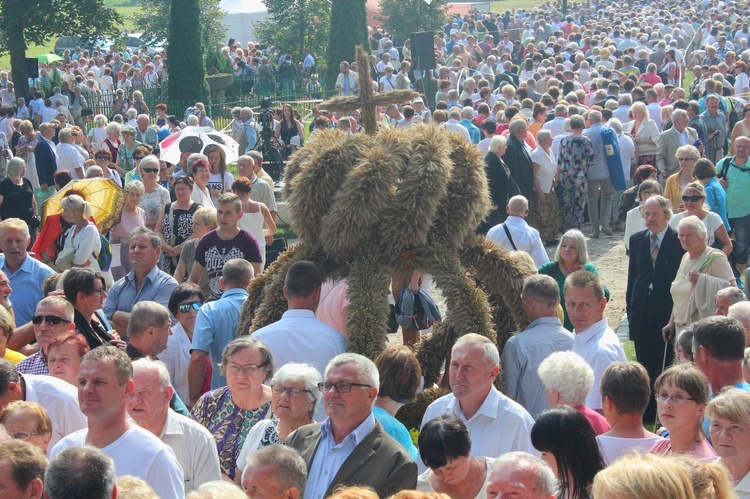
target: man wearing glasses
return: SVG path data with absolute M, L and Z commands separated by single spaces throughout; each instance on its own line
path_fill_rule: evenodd
M 328 418 L 322 423 L 303 426 L 289 436 L 286 443 L 300 453 L 308 468 L 308 479 L 303 499 L 322 499 L 331 495 L 337 486 L 370 486 L 381 497 L 390 496 L 401 490 L 417 488 L 417 467 L 406 450 L 385 432 L 372 413 L 372 407 L 377 397 L 379 384 L 379 372 L 372 361 L 358 354 L 345 353 L 332 358 L 326 369 L 324 382 L 319 384 Z
M 49 296 L 38 303 L 35 314 L 31 319 L 35 336 L 40 350 L 26 359 L 18 363 L 16 367 L 20 374 L 50 375 L 46 356 L 48 346 L 54 341 L 76 333 L 74 321 L 74 308 L 64 297 Z
M 678 148 L 682 146 L 694 144 L 698 137 L 697 131 L 688 126 L 689 117 L 686 111 L 679 109 L 672 112 L 671 118 L 673 126 L 669 129 L 661 133 L 657 143 L 656 165 L 662 179 L 665 179 L 676 172 L 679 168 L 679 162 L 683 157 L 676 154 Z M 693 160 L 691 156 L 687 161 Z M 694 161 L 692 163 L 694 167 Z

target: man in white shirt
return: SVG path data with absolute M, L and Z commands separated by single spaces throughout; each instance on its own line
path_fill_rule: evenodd
M 195 490 L 202 484 L 210 481 L 221 480 L 221 472 L 216 444 L 210 432 L 200 424 L 171 410 L 169 406 L 174 390 L 170 385 L 170 377 L 166 367 L 163 363 L 144 358 L 133 361 L 133 370 L 134 392 L 128 403 L 128 414 L 140 427 L 152 433 L 173 450 L 184 474 L 185 493 Z
M 52 448 L 56 443 L 68 435 L 86 427 L 86 418 L 81 412 L 78 405 L 77 394 L 75 387 L 60 379 L 47 375 L 21 375 L 11 363 L 4 359 L 0 359 L 0 408 L 4 407 L 11 402 L 20 401 L 37 402 L 47 410 L 52 424 L 52 433 L 48 448 Z
M 440 125 L 449 131 L 458 133 L 463 136 L 468 143 L 471 143 L 471 139 L 470 134 L 467 128 L 459 123 L 461 116 L 461 110 L 457 107 L 453 107 L 449 112 L 448 121 Z
M 73 136 L 74 132 L 72 128 L 67 128 L 59 131 L 58 137 L 59 143 L 56 148 L 58 169 L 64 169 L 70 172 L 73 179 L 84 179 L 85 174 L 83 168 L 84 159 L 80 152 L 73 144 L 74 139 Z
M 568 113 L 568 109 L 567 105 L 563 104 L 558 104 L 555 108 L 555 114 L 553 119 L 545 123 L 542 128 L 550 131 L 553 139 L 559 135 L 561 135 L 565 133 L 563 126 Z
M 524 196 L 518 195 L 510 199 L 506 208 L 508 215 L 506 221 L 493 227 L 488 231 L 487 239 L 494 242 L 499 246 L 509 251 L 521 251 L 530 254 L 537 268 L 550 261 L 538 231 L 529 225 L 525 220 L 529 213 L 528 201 Z
M 346 342 L 344 336 L 315 317 L 315 312 L 321 297 L 322 273 L 315 263 L 308 261 L 298 261 L 291 266 L 286 274 L 283 292 L 289 308 L 278 321 L 252 332 L 252 337 L 261 341 L 270 349 L 277 369 L 288 363 L 308 363 L 323 373 L 332 358 L 346 351 Z M 321 406 L 319 415 L 322 420 L 326 416 Z
M 534 421 L 527 411 L 520 405 L 498 391 L 492 384 L 500 371 L 500 357 L 497 347 L 489 338 L 470 332 L 458 339 L 452 348 L 449 374 L 452 393 L 442 397 L 432 403 L 427 409 L 422 420 L 422 426 L 439 415 L 452 412 L 464 422 L 470 434 L 472 442 L 472 456 L 498 456 L 506 452 L 521 451 L 538 454 L 531 443 L 530 434 Z M 418 462 L 421 472 L 426 469 L 420 458 Z
M 627 362 L 621 343 L 614 331 L 610 328 L 604 315 L 606 304 L 603 283 L 597 275 L 585 270 L 580 270 L 570 274 L 565 280 L 564 291 L 564 297 L 568 315 L 574 327 L 575 339 L 572 351 L 582 357 L 590 365 L 594 372 L 594 384 L 585 402 L 586 406 L 601 413 L 602 409 L 602 399 L 599 388 L 602 375 L 609 365 L 615 362 Z
M 59 442 L 50 453 L 51 459 L 70 446 L 92 445 L 99 448 L 113 459 L 117 476 L 132 475 L 145 480 L 162 499 L 185 498 L 183 472 L 171 448 L 147 431 L 128 421 L 126 409 L 128 402 L 133 395 L 134 386 L 132 365 L 126 353 L 114 347 L 97 347 L 83 356 L 79 371 L 78 397 L 81 410 L 88 418 L 88 428 L 76 431 Z

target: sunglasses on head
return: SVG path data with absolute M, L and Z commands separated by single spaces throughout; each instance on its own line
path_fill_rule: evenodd
M 44 320 L 50 325 L 58 325 L 61 323 L 70 323 L 71 321 L 66 320 L 60 317 L 53 315 L 36 315 L 31 318 L 33 325 L 40 325 Z
M 194 301 L 194 302 L 179 304 L 178 307 L 179 312 L 184 313 L 185 313 L 189 312 L 191 308 L 197 311 L 200 310 L 201 306 L 202 306 L 202 302 L 198 301 Z
M 681 199 L 682 199 L 683 202 L 697 202 L 703 199 L 703 196 L 698 195 L 690 196 L 683 195 Z
M 141 170 L 145 173 L 158 173 L 160 169 L 156 168 L 144 168 Z
M 108 156 L 98 155 L 94 157 L 96 160 L 100 160 L 104 159 L 109 160 Z

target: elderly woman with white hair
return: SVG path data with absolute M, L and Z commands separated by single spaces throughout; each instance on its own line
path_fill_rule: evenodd
M 156 225 L 164 211 L 165 206 L 171 201 L 170 195 L 168 190 L 159 184 L 159 179 L 160 163 L 157 157 L 150 153 L 140 160 L 138 167 L 138 172 L 144 187 L 144 194 L 139 206 L 145 210 L 146 226 L 151 230 L 155 231 Z
M 495 135 L 490 142 L 488 154 L 485 157 L 485 165 L 491 202 L 491 211 L 484 223 L 484 232 L 486 232 L 492 227 L 502 222 L 508 217 L 505 208 L 510 198 L 519 193 L 518 188 L 511 174 L 511 171 L 502 158 L 507 148 L 507 142 L 505 137 Z
M 88 132 L 87 136 L 93 150 L 98 151 L 104 145 L 104 141 L 107 137 L 107 129 L 108 121 L 106 116 L 102 114 L 97 114 L 93 120 L 94 125 Z
M 569 406 L 580 412 L 589 421 L 597 436 L 612 429 L 604 416 L 584 405 L 585 401 L 594 384 L 594 375 L 593 370 L 585 360 L 575 353 L 568 351 L 561 351 L 552 354 L 540 363 L 537 371 L 540 379 L 545 388 L 550 407 L 554 408 L 563 405 Z
M 705 224 L 695 215 L 683 218 L 677 226 L 678 236 L 685 253 L 670 291 L 673 299 L 673 310 L 669 323 L 663 328 L 663 336 L 668 340 L 687 326 L 703 318 L 713 315 L 715 310 L 715 297 L 718 290 L 730 286 L 736 286 L 734 276 L 726 255 L 722 251 L 707 245 L 706 240 L 707 233 Z
M 122 141 L 117 151 L 117 159 L 114 166 L 120 175 L 124 176 L 136 167 L 135 159 L 133 157 L 136 148 L 142 144 L 136 140 L 136 131 L 135 127 L 129 125 L 122 127 L 121 131 Z
M 528 223 L 539 231 L 542 240 L 546 243 L 556 241 L 560 222 L 560 216 L 558 200 L 554 189 L 559 181 L 557 163 L 551 150 L 553 140 L 550 130 L 542 129 L 537 134 L 537 147 L 531 154 L 533 173 L 533 179 L 535 196 L 529 199 L 530 213 Z
M 238 472 L 235 479 L 238 480 L 245 465 L 246 458 L 249 453 L 263 447 L 278 444 L 283 444 L 289 434 L 304 425 L 314 423 L 313 416 L 321 398 L 321 393 L 317 385 L 322 381 L 321 375 L 316 368 L 308 364 L 294 363 L 287 363 L 276 372 L 271 381 L 271 407 L 274 415 L 274 419 L 268 419 L 258 422 L 248 433 L 237 460 Z
M 7 175 L 0 183 L 0 219 L 5 220 L 9 218 L 20 218 L 32 229 L 36 228 L 32 222 L 33 218 L 38 215 L 38 209 L 36 201 L 34 197 L 34 191 L 31 182 L 24 176 L 26 172 L 26 164 L 24 160 L 18 157 L 12 159 L 8 162 L 7 171 Z
M 649 164 L 656 165 L 656 155 L 658 151 L 657 142 L 660 136 L 658 127 L 655 121 L 649 117 L 648 109 L 644 103 L 640 102 L 634 102 L 630 109 L 633 116 L 633 121 L 626 123 L 626 133 L 632 138 L 636 148 L 637 165 Z
M 70 268 L 87 268 L 103 275 L 108 286 L 113 283 L 111 275 L 108 271 L 102 272 L 97 260 L 102 248 L 101 236 L 95 224 L 90 221 L 92 212 L 90 204 L 78 195 L 69 195 L 60 202 L 63 209 L 62 217 L 69 223 L 73 224 L 65 234 L 65 240 L 62 252 L 57 256 L 56 265 L 61 270 L 66 270 Z
M 712 443 L 722 462 L 728 469 L 738 497 L 745 498 L 750 497 L 750 393 L 737 388 L 728 388 L 710 401 L 706 408 L 705 414 L 710 421 L 709 428 Z

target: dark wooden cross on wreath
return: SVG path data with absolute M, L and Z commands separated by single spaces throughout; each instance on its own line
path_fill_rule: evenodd
M 355 96 L 341 96 L 330 99 L 322 103 L 319 107 L 328 111 L 348 114 L 353 111 L 360 110 L 365 133 L 372 135 L 377 134 L 377 118 L 376 107 L 406 103 L 419 96 L 419 94 L 410 90 L 396 90 L 388 92 L 378 93 L 374 92 L 370 74 L 368 54 L 359 44 L 356 48 L 356 58 L 359 71 L 358 80 L 359 94 Z

